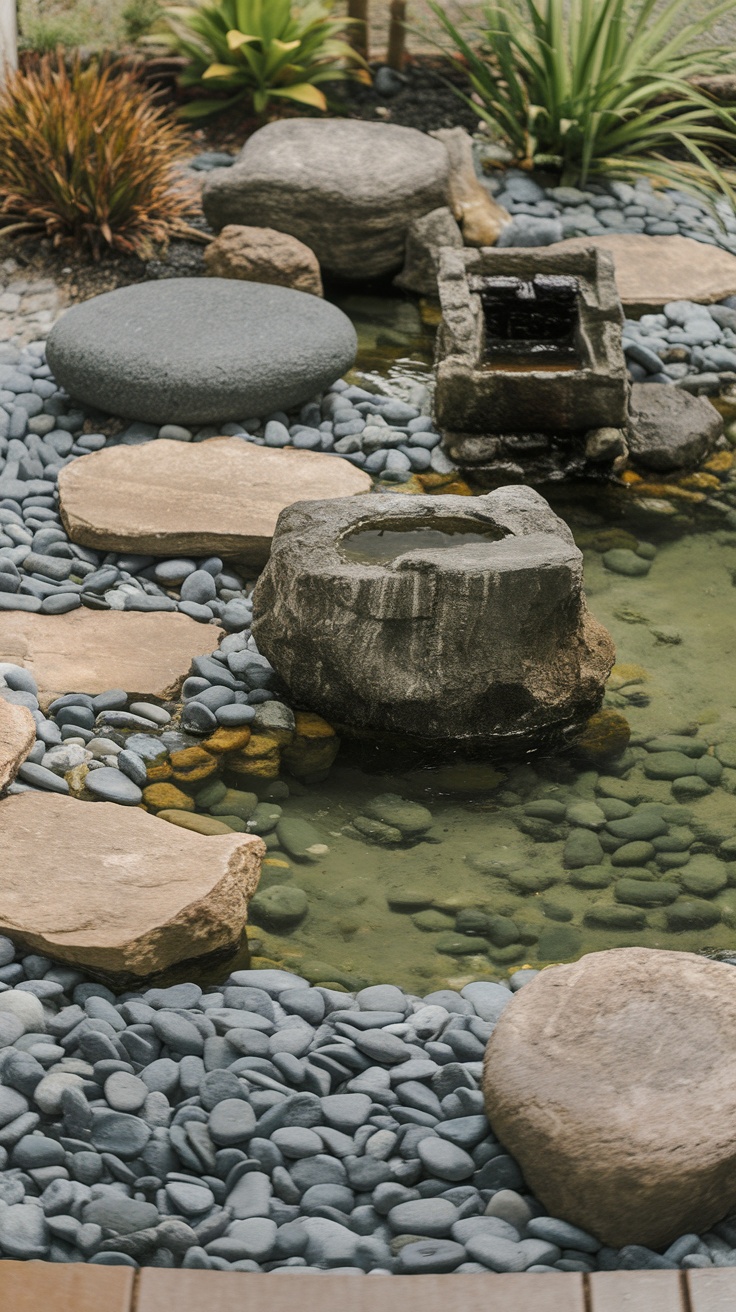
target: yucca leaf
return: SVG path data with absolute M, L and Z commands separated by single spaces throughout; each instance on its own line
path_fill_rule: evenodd
M 314 84 L 304 83 L 297 86 L 273 88 L 271 94 L 280 98 L 284 98 L 322 110 L 327 110 L 327 102 L 325 96 Z

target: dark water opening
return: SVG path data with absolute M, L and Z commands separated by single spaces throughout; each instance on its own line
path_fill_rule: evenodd
M 401 527 L 394 529 L 362 528 L 343 539 L 340 545 L 340 552 L 344 558 L 362 563 L 373 564 L 392 560 L 408 551 L 483 545 L 499 540 L 505 535 L 502 531 L 490 525 L 469 529 L 467 522 L 445 522 L 442 529 L 427 526 Z
M 471 280 L 471 289 L 480 294 L 486 329 L 486 364 L 508 359 L 520 367 L 579 367 L 579 334 L 578 281 L 571 276 L 538 274 L 529 280 L 513 276 L 480 276 Z

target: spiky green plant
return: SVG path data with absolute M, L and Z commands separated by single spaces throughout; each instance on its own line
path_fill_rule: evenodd
M 435 0 L 429 2 L 466 67 L 475 98 L 471 102 L 483 119 L 502 131 L 521 166 L 559 169 L 565 183 L 585 184 L 588 179 L 646 177 L 696 194 L 725 192 L 733 203 L 736 174 L 714 162 L 713 151 L 732 155 L 736 146 L 736 112 L 693 86 L 689 79 L 734 67 L 733 51 L 723 46 L 698 47 L 714 22 L 736 8 L 736 0 L 720 0 L 704 18 L 675 26 L 687 13 L 689 0 L 670 0 L 661 10 L 656 0 L 503 0 L 485 7 L 483 29 L 474 41 L 470 19 L 460 30 Z
M 146 256 L 176 232 L 186 228 L 185 217 L 195 209 L 193 199 L 177 181 L 173 172 L 174 157 L 186 150 L 186 137 L 133 76 L 93 64 L 83 70 L 78 60 L 67 70 L 62 54 L 44 57 L 36 69 L 9 75 L 0 93 L 0 232 L 7 234 L 41 230 L 57 244 L 65 241 L 98 255 L 106 248 Z
M 231 94 L 224 99 L 198 99 L 184 106 L 180 112 L 183 118 L 194 119 L 221 111 L 241 101 L 249 102 L 257 115 L 263 115 L 274 97 L 320 110 L 327 109 L 327 101 L 318 84 L 351 78 L 370 79 L 362 60 L 350 45 L 336 36 L 345 27 L 345 20 L 330 18 L 332 4 L 326 0 L 312 0 L 301 8 L 287 0 L 200 0 L 195 6 L 166 8 L 165 14 L 171 28 L 167 43 L 191 61 L 180 79 L 182 87 L 201 87 Z

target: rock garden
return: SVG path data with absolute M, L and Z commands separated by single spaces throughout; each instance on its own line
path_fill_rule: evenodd
M 729 51 L 712 45 L 708 19 L 682 20 L 668 44 L 650 40 L 639 0 L 525 0 L 525 18 L 473 11 L 460 26 L 436 4 L 421 13 L 441 51 L 430 56 L 395 4 L 386 58 L 377 59 L 355 7 L 208 0 L 189 10 L 149 7 L 124 52 L 38 51 L 22 9 L 20 68 L 0 44 L 0 1162 L 0 1259 L 279 1274 L 513 1274 L 736 1267 L 733 1113 L 736 987 L 736 676 L 732 659 L 736 551 L 736 113 L 729 106 Z M 541 86 L 530 20 L 559 77 Z M 606 86 L 583 74 L 606 57 Z

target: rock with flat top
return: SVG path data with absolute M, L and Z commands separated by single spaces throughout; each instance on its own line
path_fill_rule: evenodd
M 80 689 L 94 696 L 113 688 L 123 688 L 130 696 L 166 700 L 175 699 L 195 657 L 209 655 L 225 632 L 217 626 L 203 625 L 177 612 L 144 613 L 79 609 L 57 617 L 16 611 L 0 612 L 0 662 L 10 662 L 27 668 L 36 678 L 42 709 L 58 696 Z
M 267 226 L 296 237 L 314 251 L 323 270 L 339 277 L 364 279 L 398 271 L 403 264 L 406 233 L 412 221 L 448 202 L 450 160 L 444 145 L 416 129 L 361 120 L 292 118 L 271 123 L 251 135 L 232 167 L 210 172 L 203 191 L 203 206 L 208 220 L 216 230 L 231 224 Z
M 0 800 L 0 830 L 3 836 L 3 874 L 0 883 L 0 931 L 29 949 L 110 978 L 118 986 L 154 975 L 182 962 L 196 961 L 237 947 L 246 921 L 248 903 L 257 888 L 264 845 L 255 835 L 238 834 L 205 837 L 164 823 L 140 809 L 104 802 L 90 803 L 47 793 L 25 793 Z
M 322 453 L 291 448 L 277 449 L 256 446 L 238 438 L 223 437 L 192 444 L 162 439 L 136 447 L 112 447 L 75 460 L 60 472 L 59 487 L 62 520 L 73 541 L 100 550 L 171 556 L 221 556 L 259 567 L 266 562 L 279 513 L 294 502 L 346 496 L 371 490 L 371 477 L 346 461 Z
M 35 740 L 35 723 L 31 712 L 23 705 L 14 705 L 0 698 L 0 792 L 13 781 L 18 769 L 33 747 Z
M 55 325 L 47 341 L 47 359 L 57 382 L 75 398 L 108 413 L 153 424 L 186 425 L 237 421 L 299 406 L 340 378 L 353 364 L 357 348 L 356 332 L 347 316 L 334 305 L 318 297 L 286 287 L 222 277 L 183 277 L 143 282 L 104 293 L 72 307 Z
M 678 235 L 666 236 L 651 236 L 644 234 L 612 233 L 598 236 L 572 238 L 547 246 L 547 254 L 597 247 L 610 251 L 614 259 L 616 283 L 622 303 L 629 313 L 656 311 L 671 301 L 684 300 L 710 304 L 736 293 L 736 257 L 719 247 Z
M 233 224 L 226 226 L 205 251 L 205 266 L 210 276 L 245 280 L 290 287 L 298 291 L 318 296 L 324 295 L 319 263 L 313 251 L 296 238 L 268 227 L 254 227 Z
M 494 1132 L 520 1165 L 529 1188 L 549 1213 L 591 1232 L 611 1248 L 637 1244 L 660 1250 L 685 1232 L 705 1233 L 736 1205 L 736 972 L 732 966 L 689 953 L 631 947 L 590 954 L 575 963 L 544 970 L 517 993 L 502 1014 L 487 1046 L 483 1079 L 486 1109 Z

